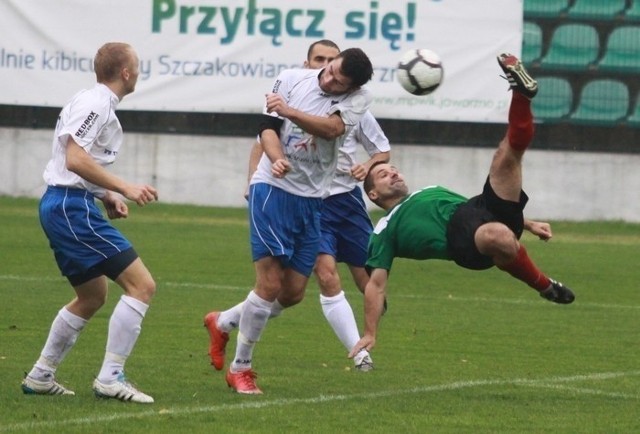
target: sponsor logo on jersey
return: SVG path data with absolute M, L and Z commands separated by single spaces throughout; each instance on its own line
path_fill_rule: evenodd
M 279 88 L 282 83 L 282 81 L 280 80 L 276 80 L 276 82 L 274 84 L 272 91 L 272 93 L 278 93 Z
M 84 138 L 89 132 L 99 117 L 99 114 L 92 111 L 90 113 L 76 132 L 75 136 L 79 138 Z

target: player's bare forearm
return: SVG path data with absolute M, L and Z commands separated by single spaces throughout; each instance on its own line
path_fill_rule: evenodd
M 329 140 L 334 139 L 344 134 L 346 128 L 339 114 L 333 114 L 329 116 L 317 116 L 306 113 L 289 106 L 282 95 L 273 93 L 266 95 L 266 109 L 267 113 L 275 113 L 284 118 L 288 119 L 309 134 Z
M 283 178 L 291 169 L 291 165 L 284 154 L 281 142 L 275 131 L 268 128 L 261 133 L 261 142 L 263 151 L 268 157 L 272 164 L 271 172 L 274 177 L 279 178 Z
M 260 142 L 256 141 L 251 149 L 249 161 L 248 174 L 248 180 L 250 180 L 256 170 L 263 152 L 263 148 Z
M 378 325 L 384 309 L 385 292 L 386 284 L 388 277 L 388 271 L 384 269 L 374 269 L 368 282 L 365 288 L 364 300 L 365 322 L 365 329 L 362 337 L 351 350 L 349 357 L 355 356 L 360 350 L 365 349 L 369 351 L 375 346 Z
M 540 239 L 544 241 L 548 241 L 553 236 L 550 224 L 546 222 L 540 222 L 528 219 L 524 219 L 524 228 L 528 231 L 535 235 Z
M 270 129 L 265 129 L 267 130 L 262 131 L 260 141 L 262 146 L 261 147 L 262 150 L 267 156 L 272 163 L 279 159 L 284 159 L 285 157 L 280 139 L 275 131 Z M 253 155 L 253 149 L 252 152 Z
M 67 169 L 75 173 L 87 181 L 107 190 L 119 193 L 141 206 L 158 199 L 158 195 L 156 189 L 152 186 L 141 184 L 132 184 L 125 181 L 117 176 L 112 174 L 101 166 L 79 145 L 74 140 L 70 138 L 67 143 L 66 156 Z
M 373 270 L 368 283 L 365 288 L 364 300 L 365 316 L 365 334 L 369 334 L 375 337 L 380 319 L 384 309 L 385 292 L 388 275 L 388 271 L 384 269 L 379 268 Z
M 316 116 L 305 113 L 294 109 L 293 108 L 288 118 L 306 132 L 314 136 L 320 137 L 327 140 L 332 140 L 344 134 L 346 130 L 346 127 L 339 114 L 333 114 L 328 117 Z
M 390 151 L 380 152 L 375 154 L 367 161 L 361 164 L 354 165 L 351 169 L 351 175 L 359 181 L 363 181 L 368 173 L 368 172 L 373 164 L 380 162 L 387 163 L 390 159 Z

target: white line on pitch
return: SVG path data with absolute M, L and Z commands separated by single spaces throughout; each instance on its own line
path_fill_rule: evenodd
M 5 432 L 29 430 L 45 430 L 74 425 L 86 425 L 109 422 L 118 420 L 151 418 L 165 415 L 182 416 L 193 414 L 252 409 L 289 406 L 299 404 L 312 404 L 341 401 L 369 399 L 415 394 L 421 394 L 486 386 L 518 385 L 544 387 L 555 387 L 561 391 L 563 386 L 552 384 L 586 381 L 601 380 L 640 375 L 640 371 L 608 372 L 561 377 L 553 377 L 542 379 L 514 379 L 462 381 L 439 385 L 425 386 L 399 390 L 393 390 L 345 395 L 322 395 L 310 398 L 284 399 L 279 399 L 264 401 L 245 402 L 237 404 L 225 404 L 213 406 L 176 408 L 172 409 L 150 410 L 140 412 L 120 413 L 102 416 L 71 419 L 56 421 L 28 422 L 0 426 L 0 431 Z M 569 388 L 573 393 L 594 393 L 594 389 L 587 389 Z M 638 395 L 616 394 L 615 398 L 632 399 L 640 399 Z M 606 392 L 600 394 L 607 397 L 612 396 Z
M 534 305 L 542 302 L 538 298 L 526 299 L 508 299 L 497 297 L 462 297 L 451 294 L 445 297 L 441 296 L 435 296 L 428 294 L 395 294 L 391 290 L 388 295 L 391 304 L 394 297 L 401 298 L 435 300 L 444 298 L 454 302 L 471 302 L 494 303 L 527 305 L 528 304 Z M 243 286 L 223 285 L 212 283 L 176 282 L 157 280 L 157 283 L 160 288 L 163 286 L 181 288 L 196 288 L 227 291 L 234 291 L 247 292 L 251 289 L 251 285 Z M 31 282 L 38 281 L 51 282 L 60 281 L 63 286 L 67 284 L 66 280 L 61 276 L 57 278 L 51 277 L 32 277 L 13 275 L 0 275 L 0 280 L 21 281 Z M 624 305 L 586 302 L 578 301 L 575 306 L 611 309 L 625 309 L 636 310 L 640 309 L 640 305 L 634 304 Z

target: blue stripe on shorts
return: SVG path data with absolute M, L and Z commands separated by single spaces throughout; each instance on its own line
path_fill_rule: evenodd
M 268 256 L 278 257 L 285 268 L 291 268 L 305 276 L 310 276 L 316 261 L 320 239 L 320 210 L 322 206 L 322 199 L 303 197 L 288 193 L 281 189 L 264 183 L 250 185 L 249 206 L 250 234 L 253 262 Z
M 369 238 L 373 228 L 360 188 L 356 186 L 353 191 L 330 196 L 324 200 L 321 216 L 321 236 L 320 253 L 332 255 L 338 262 L 342 262 L 359 267 L 364 267 L 367 259 L 367 250 Z
M 94 196 L 86 190 L 63 187 L 57 187 L 49 186 L 41 199 L 39 207 L 40 222 L 54 252 L 55 258 L 62 275 L 69 276 L 86 273 L 88 269 L 113 256 L 132 247 L 131 243 L 114 227 L 107 221 L 96 204 Z

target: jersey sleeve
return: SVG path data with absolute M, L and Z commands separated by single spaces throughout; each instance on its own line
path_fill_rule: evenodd
M 370 93 L 367 89 L 361 88 L 358 90 L 351 93 L 344 99 L 337 104 L 333 105 L 328 115 L 334 114 L 339 112 L 344 124 L 350 126 L 355 126 L 360 120 L 364 114 L 369 108 L 372 101 L 372 97 Z
M 292 70 L 284 70 L 279 74 L 274 83 L 271 89 L 271 93 L 280 94 L 288 103 L 290 90 L 292 84 L 293 78 Z M 263 109 L 263 114 L 283 119 L 276 113 L 271 112 L 267 112 L 266 103 Z
M 390 271 L 395 255 L 393 239 L 390 232 L 383 229 L 379 231 L 379 227 L 384 221 L 380 221 L 371 236 L 368 248 L 368 256 L 366 266 L 369 269 L 381 268 Z
M 357 142 L 361 144 L 371 158 L 374 154 L 391 151 L 389 141 L 382 129 L 370 111 L 366 111 L 354 131 L 354 136 Z
M 72 138 L 75 142 L 86 150 L 89 151 L 104 126 L 107 122 L 110 114 L 110 107 L 102 100 L 92 98 L 91 92 L 82 92 L 73 99 L 70 105 L 64 125 L 58 133 L 58 138 L 61 143 L 67 144 L 67 137 Z

